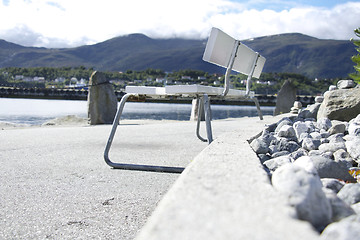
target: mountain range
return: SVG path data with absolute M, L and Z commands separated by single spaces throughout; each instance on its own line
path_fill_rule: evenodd
M 144 70 L 148 68 L 161 69 L 165 71 L 175 71 L 186 69 L 201 70 L 212 73 L 224 73 L 225 69 L 203 61 L 202 57 L 207 40 L 171 39 L 153 39 L 141 34 L 131 34 L 118 37 L 92 45 L 88 45 L 72 48 L 47 48 L 27 47 L 5 41 L 0 39 L 0 68 L 5 67 L 60 67 L 65 66 L 72 67 L 79 66 L 92 67 L 97 70 L 109 71 Z M 325 40 L 297 33 L 290 33 L 260 37 L 241 41 L 267 59 L 263 72 L 285 72 L 298 73 L 313 78 L 329 78 L 346 77 L 350 73 L 354 72 L 353 63 L 350 58 L 357 53 L 354 45 L 350 41 L 340 40 Z

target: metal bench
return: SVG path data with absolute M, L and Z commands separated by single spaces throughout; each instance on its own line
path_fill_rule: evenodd
M 119 123 L 122 112 L 126 102 L 130 96 L 143 96 L 155 98 L 183 97 L 183 96 L 196 98 L 199 104 L 197 125 L 196 130 L 196 134 L 199 139 L 210 144 L 213 140 L 211 124 L 211 116 L 210 99 L 239 99 L 244 98 L 249 99 L 253 99 L 256 105 L 260 119 L 262 119 L 262 113 L 258 102 L 255 97 L 254 92 L 250 91 L 251 81 L 252 77 L 259 78 L 265 63 L 265 58 L 245 45 L 216 28 L 212 28 L 203 57 L 203 60 L 226 68 L 224 88 L 199 85 L 175 85 L 163 87 L 127 86 L 125 90 L 126 94 L 121 99 L 104 152 L 104 158 L 106 163 L 113 168 L 120 169 L 148 171 L 162 172 L 181 173 L 184 168 L 163 166 L 133 164 L 117 163 L 111 161 L 109 157 L 109 153 L 116 130 Z M 246 90 L 240 90 L 230 89 L 230 75 L 231 71 L 235 71 L 248 75 L 246 87 Z M 205 114 L 206 132 L 207 136 L 206 139 L 201 136 L 199 132 L 200 127 L 201 115 L 204 110 Z

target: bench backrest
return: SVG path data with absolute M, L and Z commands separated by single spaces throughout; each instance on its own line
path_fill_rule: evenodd
M 232 70 L 248 75 L 251 73 L 252 67 L 256 57 L 257 57 L 257 53 L 250 48 L 245 45 L 222 31 L 216 28 L 212 28 L 210 36 L 207 43 L 205 51 L 203 56 L 203 60 L 226 68 L 229 66 L 230 61 L 234 46 L 238 42 L 240 43 L 237 49 L 235 60 L 232 67 Z M 257 61 L 252 77 L 259 78 L 266 60 L 263 56 L 260 56 Z
M 230 81 L 230 74 L 232 70 L 248 75 L 246 86 L 246 95 L 249 96 L 250 95 L 251 77 L 259 78 L 266 60 L 265 58 L 245 45 L 240 42 L 240 41 L 233 38 L 222 31 L 216 28 L 212 28 L 210 36 L 207 43 L 205 51 L 203 56 L 203 60 L 223 67 L 227 68 L 225 76 L 224 89 L 223 93 L 221 94 L 224 98 L 229 91 Z

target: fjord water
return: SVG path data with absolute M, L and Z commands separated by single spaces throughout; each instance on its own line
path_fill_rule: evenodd
M 75 115 L 81 117 L 87 117 L 87 101 L 67 100 L 54 100 L 32 99 L 8 98 L 0 98 L 0 121 L 23 124 L 39 125 L 51 119 L 69 115 Z M 128 102 L 125 106 L 122 117 L 122 119 L 141 119 L 164 120 L 189 120 L 191 111 L 191 104 L 157 103 L 148 103 Z M 256 106 L 215 105 L 211 106 L 213 119 L 219 119 L 234 118 L 248 116 L 257 116 Z M 261 107 L 262 111 L 264 115 L 272 115 L 273 113 L 274 107 Z

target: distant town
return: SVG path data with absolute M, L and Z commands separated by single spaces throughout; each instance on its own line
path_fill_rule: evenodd
M 12 91 L 12 94 L 17 91 L 28 94 L 38 92 L 45 93 L 44 97 L 51 92 L 63 93 L 71 89 L 83 91 L 87 91 L 90 76 L 94 69 L 81 66 L 73 68 L 71 67 L 51 68 L 47 67 L 25 68 L 10 67 L 4 68 L 0 68 L 0 97 L 4 97 Z M 168 72 L 158 69 L 147 69 L 142 71 L 129 70 L 122 72 L 104 72 L 105 76 L 113 85 L 120 97 L 126 86 L 132 85 L 143 86 L 161 86 L 183 84 L 199 84 L 219 87 L 223 86 L 224 78 L 223 74 L 213 74 L 197 70 L 184 70 L 173 72 Z M 309 96 L 314 96 L 323 93 L 327 88 L 339 79 L 310 79 L 302 75 L 293 73 L 263 73 L 259 79 L 253 79 L 251 88 L 256 94 L 263 95 L 274 95 L 278 92 L 285 80 L 291 80 L 297 88 L 298 95 Z M 234 73 L 231 77 L 231 88 L 238 89 L 245 89 L 247 76 Z M 8 90 L 10 89 L 26 89 L 24 90 Z

